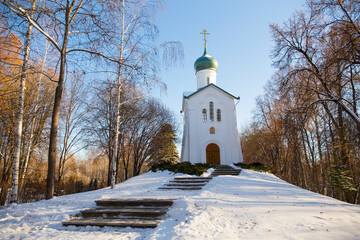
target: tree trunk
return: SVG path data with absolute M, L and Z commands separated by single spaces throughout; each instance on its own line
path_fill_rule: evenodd
M 23 60 L 21 73 L 20 84 L 18 104 L 18 112 L 15 135 L 15 145 L 13 165 L 12 188 L 12 192 L 11 196 L 10 203 L 17 203 L 18 199 L 19 173 L 20 157 L 20 153 L 23 123 L 24 105 L 26 77 L 26 73 L 28 62 L 30 50 L 30 45 L 32 28 L 32 24 L 29 24 L 28 29 L 26 34 L 25 51 Z M 31 18 L 33 18 L 36 4 L 36 0 L 33 0 L 31 8 Z
M 112 152 L 111 148 L 112 144 L 110 140 L 108 150 L 109 151 L 108 160 L 108 165 L 107 182 L 107 186 L 111 186 L 111 176 L 112 170 L 111 172 L 112 166 Z M 111 134 L 109 134 L 109 139 L 112 139 Z
M 71 8 L 68 1 L 67 8 L 65 14 L 65 26 L 63 43 L 62 48 L 60 54 L 60 71 L 59 75 L 58 84 L 56 88 L 55 95 L 53 110 L 51 122 L 50 136 L 48 156 L 48 169 L 47 178 L 46 195 L 46 199 L 50 199 L 54 196 L 55 182 L 55 170 L 56 166 L 57 144 L 57 136 L 60 107 L 62 95 L 63 87 L 65 76 L 66 54 L 67 48 L 67 44 L 69 32 Z
M 107 181 L 107 186 L 111 186 L 111 178 L 112 170 L 111 172 L 112 166 L 113 153 L 112 148 L 112 140 L 114 139 L 112 135 L 113 135 L 112 131 L 113 123 L 111 122 L 112 120 L 112 107 L 110 106 L 108 110 L 109 112 L 109 117 L 110 121 L 109 126 L 109 131 L 108 135 L 109 137 L 107 149 L 108 149 L 108 164 Z M 111 103 L 111 96 L 110 98 L 110 105 Z
M 324 170 L 322 166 L 324 163 L 322 151 L 321 144 L 321 138 L 320 136 L 318 123 L 317 116 L 315 119 L 315 125 L 316 137 L 318 153 L 319 157 L 320 169 L 319 169 L 321 173 L 320 174 L 322 178 L 322 185 L 320 188 L 319 180 L 317 180 L 318 188 L 320 192 L 320 193 L 324 194 L 325 184 L 325 168 Z
M 112 164 L 111 169 L 111 188 L 112 190 L 115 186 L 116 182 L 117 163 L 118 151 L 119 128 L 120 120 L 120 102 L 121 82 L 121 65 L 119 65 L 119 68 L 117 82 L 116 86 L 117 90 L 116 105 L 116 110 L 115 127 L 114 132 L 113 151 L 113 155 L 111 163 Z
M 111 188 L 112 190 L 115 186 L 116 180 L 116 159 L 118 155 L 118 139 L 119 131 L 120 119 L 121 89 L 122 60 L 123 54 L 125 28 L 124 30 L 125 24 L 125 1 L 122 1 L 122 20 L 121 24 L 122 28 L 121 33 L 120 54 L 119 59 L 118 73 L 116 89 L 117 90 L 116 105 L 115 132 L 114 137 L 113 150 L 113 154 L 111 172 L 112 170 L 111 179 Z
M 8 185 L 9 185 L 7 181 L 3 181 L 3 182 L 0 186 L 1 187 L 0 200 L 0 206 L 4 206 L 6 202 L 6 200 L 8 193 Z
M 33 150 L 35 144 L 33 139 L 34 137 L 34 133 L 36 116 L 32 118 L 30 126 L 30 133 L 28 145 L 26 150 L 25 161 L 23 165 L 22 174 L 21 172 L 20 179 L 20 193 L 22 190 L 27 172 L 28 166 L 30 159 L 31 154 Z M 38 103 L 42 81 L 42 77 L 43 77 L 42 73 L 44 70 L 45 65 L 47 56 L 48 46 L 50 45 L 46 44 L 46 49 L 44 57 L 41 66 L 41 73 L 39 77 L 39 83 L 37 89 L 35 100 L 34 112 L 36 115 L 38 108 Z

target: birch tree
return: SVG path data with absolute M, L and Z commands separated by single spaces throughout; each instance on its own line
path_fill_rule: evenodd
M 116 63 L 115 90 L 115 119 L 113 123 L 112 139 L 112 157 L 110 160 L 110 168 L 109 177 L 111 188 L 115 187 L 117 166 L 116 165 L 119 149 L 119 130 L 121 122 L 120 106 L 124 104 L 121 100 L 121 92 L 124 91 L 124 87 L 130 80 L 132 85 L 137 86 L 159 83 L 156 75 L 159 69 L 157 58 L 159 51 L 163 52 L 163 61 L 168 65 L 173 63 L 182 58 L 182 52 L 181 45 L 177 42 L 165 42 L 156 46 L 153 43 L 158 31 L 154 24 L 151 23 L 151 19 L 157 7 L 162 7 L 162 1 L 140 0 L 130 2 L 124 1 L 109 1 L 103 2 L 104 8 L 108 9 L 110 22 L 115 27 L 115 31 L 109 33 L 110 40 L 108 60 L 111 60 Z
M 55 32 L 50 31 L 37 20 L 31 16 L 29 9 L 26 8 L 21 1 L 16 1 L 2 0 L 1 2 L 16 14 L 31 25 L 45 37 L 52 44 L 53 48 L 57 50 L 59 58 L 59 66 L 57 84 L 55 93 L 50 132 L 50 138 L 48 156 L 48 170 L 46 194 L 46 199 L 52 198 L 54 193 L 55 175 L 55 169 L 57 153 L 57 140 L 59 116 L 64 83 L 66 75 L 66 63 L 68 55 L 75 52 L 85 52 L 93 54 L 101 55 L 101 53 L 87 49 L 79 48 L 80 44 L 85 40 L 93 40 L 94 35 L 101 33 L 94 31 L 98 28 L 92 24 L 91 19 L 96 16 L 95 9 L 93 6 L 96 2 L 89 0 L 80 0 L 46 1 L 44 7 L 37 9 L 46 20 L 47 24 L 50 22 L 55 28 Z M 93 39 L 88 39 L 89 36 Z
M 30 45 L 32 30 L 32 25 L 28 23 L 28 29 L 26 34 L 26 38 L 24 48 L 24 54 L 21 72 L 20 79 L 20 83 L 18 105 L 18 113 L 16 125 L 15 136 L 15 143 L 14 158 L 13 162 L 14 166 L 13 165 L 12 188 L 12 192 L 10 202 L 13 203 L 17 203 L 18 197 L 19 174 L 20 152 L 22 134 L 23 122 L 24 106 L 25 84 L 26 78 L 26 74 L 28 67 L 28 63 L 30 51 Z M 29 17 L 33 19 L 36 5 L 36 0 L 33 0 L 31 6 L 29 13 Z
M 0 109 L 1 113 L 0 128 L 1 132 L 0 137 L 0 159 L 1 167 L 0 190 L 1 190 L 0 197 L 0 205 L 4 205 L 6 201 L 9 187 L 9 180 L 11 176 L 12 164 L 14 150 L 13 146 L 14 146 L 13 140 L 14 132 L 13 126 L 16 121 L 13 117 L 17 115 L 13 110 L 18 108 L 12 96 L 14 92 L 19 92 L 17 84 L 13 84 L 15 79 L 17 79 L 19 71 L 21 73 L 21 51 L 22 43 L 19 36 L 8 30 L 1 32 L 0 40 L 0 79 L 1 77 L 0 86 Z
M 20 164 L 20 171 L 20 178 L 19 180 L 20 190 L 25 181 L 30 160 L 31 155 L 36 145 L 39 140 L 39 136 L 36 136 L 37 124 L 44 125 L 44 123 L 41 119 L 42 114 L 39 114 L 38 111 L 41 106 L 40 104 L 41 94 L 41 88 L 45 88 L 46 84 L 44 84 L 44 76 L 45 68 L 45 64 L 46 64 L 49 45 L 48 41 L 46 41 L 44 55 L 40 65 L 40 73 L 34 75 L 37 79 L 37 81 L 35 84 L 36 88 L 35 93 L 35 97 L 34 102 L 35 104 L 32 110 L 35 114 L 31 116 L 31 120 L 29 132 L 29 136 L 27 140 L 27 144 L 24 143 L 25 147 L 24 159 L 23 164 Z M 46 113 L 44 118 L 47 119 Z

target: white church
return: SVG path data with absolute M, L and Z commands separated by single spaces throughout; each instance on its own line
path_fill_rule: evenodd
M 194 65 L 197 84 L 197 90 L 193 92 L 184 92 L 183 96 L 182 111 L 184 119 L 184 124 L 181 157 L 181 162 L 220 164 L 225 165 L 239 162 L 243 162 L 243 160 L 236 118 L 236 105 L 240 99 L 216 85 L 217 72 L 218 66 L 216 59 L 209 55 L 206 48 L 206 35 L 208 34 L 205 29 L 201 34 L 204 34 L 204 41 L 205 43 L 203 55 L 195 61 Z

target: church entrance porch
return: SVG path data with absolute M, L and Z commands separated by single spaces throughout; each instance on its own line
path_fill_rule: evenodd
M 220 164 L 220 150 L 217 144 L 211 143 L 206 147 L 206 163 L 211 164 Z

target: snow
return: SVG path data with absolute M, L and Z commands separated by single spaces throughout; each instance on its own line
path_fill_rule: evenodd
M 195 92 L 193 91 L 184 91 L 183 94 L 184 97 L 186 97 L 192 94 L 193 93 Z
M 213 179 L 199 191 L 159 190 L 158 188 L 176 176 L 185 176 L 181 174 L 175 175 L 169 172 L 149 172 L 117 185 L 113 190 L 108 188 L 89 192 L 63 196 L 28 204 L 14 205 L 8 208 L 0 210 L 0 239 L 132 239 L 264 239 L 360 239 L 360 206 L 349 204 L 299 188 L 283 181 L 271 174 L 245 170 L 238 176 L 220 176 Z M 61 222 L 70 218 L 83 209 L 95 207 L 94 200 L 108 198 L 135 198 L 138 197 L 176 198 L 175 202 L 157 228 L 153 229 L 147 229 L 83 227 L 63 227 Z

